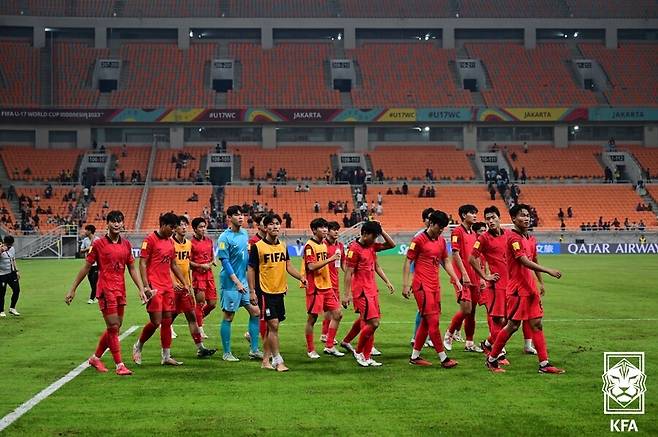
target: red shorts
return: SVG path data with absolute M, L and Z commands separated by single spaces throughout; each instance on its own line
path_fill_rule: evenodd
M 215 282 L 213 277 L 210 276 L 205 278 L 193 278 L 193 287 L 196 293 L 203 292 L 206 300 L 212 300 L 217 301 L 218 297 Z
M 328 289 L 326 290 L 317 290 L 310 294 L 306 294 L 306 305 L 308 314 L 318 315 L 327 311 L 334 311 L 340 309 L 340 304 L 334 293 L 333 289 Z
M 533 294 L 529 296 L 520 296 L 516 295 L 507 296 L 506 307 L 507 319 L 516 321 L 525 320 L 529 320 L 543 317 L 543 309 L 540 294 Z
M 359 313 L 361 318 L 365 321 L 381 317 L 380 307 L 379 305 L 378 294 L 372 295 L 367 295 L 363 293 L 359 296 L 353 298 L 355 310 L 355 312 Z
M 413 294 L 417 303 L 418 310 L 422 316 L 428 315 L 439 314 L 441 313 L 440 295 L 440 290 L 423 290 L 421 286 L 419 289 L 413 288 Z
M 103 315 L 107 315 L 118 314 L 119 316 L 123 316 L 124 310 L 126 303 L 126 297 L 125 292 L 117 291 L 111 291 L 103 290 L 97 297 L 99 308 Z
M 488 316 L 493 317 L 506 317 L 506 290 L 500 287 L 496 288 L 494 283 L 487 283 L 488 287 L 483 290 L 483 293 L 480 298 L 480 303 L 486 306 Z
M 155 296 L 152 297 L 146 305 L 147 312 L 151 313 L 154 312 L 176 312 L 175 293 L 173 289 L 171 290 L 158 290 Z
M 177 314 L 184 313 L 188 313 L 194 311 L 195 307 L 195 301 L 193 297 L 189 292 L 185 291 L 186 292 L 175 292 L 175 305 Z
M 332 288 L 331 292 L 333 293 L 336 298 L 336 299 L 339 303 L 341 302 L 341 298 L 339 288 L 337 287 L 333 288 Z
M 478 304 L 480 296 L 480 292 L 479 283 L 477 285 L 463 286 L 460 292 L 454 283 L 453 285 L 457 299 L 457 303 L 466 302 L 471 302 L 474 304 Z

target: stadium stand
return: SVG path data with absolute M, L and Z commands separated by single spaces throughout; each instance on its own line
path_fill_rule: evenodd
M 147 231 L 156 230 L 159 226 L 159 218 L 161 214 L 172 211 L 180 215 L 185 214 L 189 215 L 190 221 L 195 217 L 203 215 L 203 208 L 209 208 L 209 200 L 212 194 L 213 190 L 212 186 L 197 186 L 172 187 L 156 186 L 150 188 L 148 195 L 141 229 Z M 198 194 L 198 201 L 194 202 L 188 200 L 194 193 Z
M 658 202 L 658 184 L 647 184 L 645 186 L 649 195 L 652 197 L 655 202 Z M 658 211 L 654 211 L 654 215 L 658 215 Z
M 27 107 L 37 107 L 40 103 L 41 91 L 38 79 L 39 75 L 40 61 L 39 49 L 32 48 L 30 42 L 20 41 L 0 41 L 0 104 Z
M 227 92 L 227 106 L 240 108 L 254 106 L 281 108 L 293 107 L 320 108 L 336 108 L 341 107 L 340 91 L 330 89 L 324 71 L 325 63 L 333 57 L 333 46 L 327 43 L 282 43 L 269 50 L 263 50 L 258 44 L 248 43 L 231 43 L 229 49 L 231 56 L 240 62 L 242 69 L 241 88 Z
M 463 18 L 529 18 L 534 17 L 541 18 L 562 17 L 566 16 L 566 6 L 562 0 L 462 0 L 458 2 L 459 16 Z
M 565 0 L 567 4 L 571 16 L 575 18 L 654 18 L 658 17 L 658 3 L 654 0 L 634 0 L 631 5 L 625 1 L 578 0 Z
M 598 104 L 592 92 L 578 88 L 565 61 L 573 58 L 567 44 L 551 43 L 539 43 L 535 49 L 526 50 L 521 43 L 469 43 L 464 46 L 471 57 L 483 61 L 490 80 L 491 89 L 482 90 L 482 94 L 487 105 L 494 106 L 525 106 L 548 107 L 563 106 L 568 107 L 576 105 L 590 106 Z
M 387 0 L 382 0 L 375 2 L 371 2 L 360 0 L 340 0 L 341 15 L 345 17 L 368 18 L 398 18 L 402 17 L 406 18 L 417 17 L 421 18 L 426 17 L 451 17 L 455 15 L 452 11 L 451 2 L 447 0 L 409 0 L 405 1 Z
M 232 17 L 285 17 L 295 18 L 318 17 L 331 17 L 335 15 L 331 13 L 330 2 L 313 0 L 228 0 L 228 14 Z
M 374 170 L 382 170 L 386 179 L 400 179 L 421 180 L 426 179 L 426 169 L 433 170 L 435 180 L 469 180 L 475 177 L 471 164 L 466 153 L 462 150 L 456 150 L 452 147 L 446 146 L 408 146 L 380 146 L 369 152 Z
M 617 49 L 608 49 L 600 44 L 580 44 L 579 46 L 583 54 L 597 60 L 606 72 L 613 89 L 604 92 L 611 104 L 625 106 L 639 105 L 658 106 L 658 64 L 656 54 L 658 50 L 658 44 L 643 44 L 621 43 Z
M 74 172 L 77 166 L 77 162 L 80 156 L 84 154 L 84 150 L 72 149 L 36 149 L 25 147 L 10 147 L 2 147 L 0 155 L 6 170 L 8 177 L 13 180 L 32 181 L 54 181 L 58 179 L 62 171 L 67 171 Z
M 361 47 L 346 51 L 348 57 L 356 61 L 362 73 L 362 83 L 351 91 L 354 107 L 407 107 L 468 106 L 473 104 L 470 92 L 457 87 L 458 82 L 448 64 L 455 61 L 455 51 L 442 49 L 431 43 L 365 43 Z
M 626 217 L 631 222 L 639 223 L 642 219 L 646 226 L 656 227 L 656 212 L 636 211 L 637 204 L 643 201 L 632 189 L 629 185 L 606 184 L 608 185 L 525 185 L 521 187 L 520 202 L 529 204 L 537 209 L 539 220 L 539 228 L 551 228 L 555 229 L 560 227 L 560 220 L 557 215 L 560 207 L 565 212 L 569 206 L 573 207 L 573 219 L 565 218 L 565 223 L 568 229 L 575 230 L 579 228 L 582 223 L 597 223 L 600 217 L 605 221 L 612 221 L 615 217 L 623 224 Z
M 240 179 L 249 180 L 249 170 L 252 164 L 255 168 L 255 180 L 265 180 L 269 168 L 275 178 L 279 168 L 285 168 L 288 180 L 301 180 L 322 179 L 327 168 L 331 168 L 330 156 L 339 152 L 339 147 L 309 146 L 284 146 L 273 149 L 264 149 L 252 146 L 230 146 L 229 151 L 235 155 L 240 156 L 241 170 Z
M 95 61 L 100 58 L 109 57 L 110 49 L 95 49 L 84 43 L 76 42 L 58 42 L 54 43 L 53 59 L 54 101 L 55 105 L 67 107 L 97 107 L 100 92 L 92 87 L 92 78 Z
M 653 148 L 638 146 L 622 146 L 617 149 L 630 151 L 629 152 L 633 155 L 640 165 L 643 170 L 649 169 L 651 179 L 658 179 L 658 148 L 654 147 Z
M 174 43 L 131 43 L 123 44 L 120 50 L 120 57 L 123 61 L 122 77 L 127 79 L 120 82 L 118 90 L 112 92 L 110 100 L 112 107 L 160 107 L 167 106 L 190 107 L 210 107 L 214 105 L 215 92 L 210 89 L 204 77 L 205 68 L 214 56 L 216 45 L 209 43 L 192 44 L 188 50 L 180 50 Z
M 139 170 L 143 175 L 145 177 L 151 150 L 151 146 L 131 146 L 126 149 L 127 156 L 122 156 L 122 147 L 109 147 L 107 152 L 114 156 L 116 165 L 114 172 L 114 176 L 115 180 L 119 181 L 121 172 L 124 172 L 125 180 L 126 182 L 130 181 L 133 171 Z
M 195 179 L 197 171 L 200 171 L 200 165 L 203 157 L 209 153 L 210 147 L 200 147 L 187 147 L 180 149 L 161 149 L 157 150 L 156 159 L 153 177 L 154 180 L 184 180 L 186 181 Z M 177 167 L 180 166 L 180 173 Z
M 522 146 L 508 146 L 507 151 L 507 159 L 510 164 L 511 169 L 518 168 L 519 175 L 524 167 L 528 179 L 549 179 L 572 178 L 600 179 L 604 178 L 604 170 L 597 160 L 596 155 L 603 151 L 601 146 L 577 145 L 572 145 L 568 148 L 556 148 L 546 145 L 534 145 L 529 148 L 528 154 L 524 153 Z M 512 154 L 516 154 L 516 162 L 512 158 Z
M 292 217 L 292 224 L 291 229 L 301 229 L 310 231 L 309 226 L 311 220 L 317 217 L 323 217 L 329 220 L 335 220 L 342 224 L 342 215 L 332 213 L 327 211 L 328 201 L 346 201 L 349 208 L 348 216 L 354 208 L 351 191 L 348 185 L 341 186 L 313 186 L 309 192 L 295 192 L 295 187 L 289 186 L 277 186 L 277 197 L 273 198 L 273 190 L 271 186 L 264 187 L 259 197 L 256 187 L 226 186 L 224 193 L 224 206 L 236 204 L 241 205 L 246 202 L 251 205 L 254 200 L 274 211 L 281 216 L 287 211 Z M 314 204 L 317 200 L 320 205 L 320 213 L 314 213 Z M 281 228 L 285 230 L 284 223 Z
M 30 15 L 51 16 L 97 17 L 110 16 L 116 1 L 112 0 L 87 0 L 81 1 L 59 0 L 27 0 L 27 10 Z
M 0 228 L 4 228 L 8 234 L 14 231 L 7 232 L 7 230 L 13 229 L 13 225 L 18 222 L 17 221 L 15 216 L 11 205 L 5 197 L 0 198 Z
M 32 199 L 32 208 L 27 208 L 30 212 L 32 216 L 37 215 L 39 218 L 39 231 L 46 232 L 60 225 L 55 219 L 57 217 L 64 219 L 70 218 L 77 201 L 69 200 L 64 200 L 65 195 L 74 190 L 77 193 L 76 198 L 78 198 L 81 191 L 80 187 L 59 187 L 53 186 L 52 197 L 49 199 L 44 196 L 45 186 L 24 186 L 17 188 L 17 193 L 19 197 L 23 195 Z M 50 208 L 51 213 L 38 212 L 37 208 L 47 211 Z M 40 199 L 38 203 L 36 199 L 38 195 Z
M 100 230 L 106 229 L 106 221 L 104 217 L 110 210 L 119 210 L 123 212 L 125 217 L 124 224 L 125 229 L 130 230 L 135 230 L 135 223 L 142 193 L 142 187 L 128 187 L 124 186 L 110 187 L 98 186 L 92 191 L 96 201 L 89 204 L 87 215 L 87 223 L 95 225 Z M 108 202 L 109 208 L 103 208 L 105 200 Z

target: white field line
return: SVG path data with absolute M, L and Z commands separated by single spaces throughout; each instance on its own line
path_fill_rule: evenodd
M 42 401 L 47 398 L 67 383 L 69 382 L 79 375 L 90 366 L 86 360 L 61 378 L 50 385 L 38 393 L 33 397 L 21 405 L 12 412 L 8 414 L 0 420 L 0 432 L 5 429 L 37 405 Z M 119 337 L 120 341 L 127 337 L 137 330 L 140 327 L 136 325 L 131 327 L 127 330 Z

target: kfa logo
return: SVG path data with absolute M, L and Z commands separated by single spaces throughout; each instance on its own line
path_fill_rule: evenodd
M 605 414 L 629 415 L 638 414 L 644 414 L 646 385 L 646 376 L 644 372 L 644 352 L 605 352 L 604 357 L 604 372 L 602 376 L 603 381 L 604 409 Z M 610 419 L 610 432 L 639 431 L 634 419 Z

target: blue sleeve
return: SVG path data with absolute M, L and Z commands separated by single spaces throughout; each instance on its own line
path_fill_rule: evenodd
M 235 273 L 230 262 L 228 258 L 221 258 L 221 260 L 222 266 L 225 272 L 229 277 Z
M 222 234 L 218 239 L 217 246 L 215 252 L 216 257 L 222 259 L 228 259 L 229 257 L 228 246 L 229 244 L 227 240 L 227 237 Z

